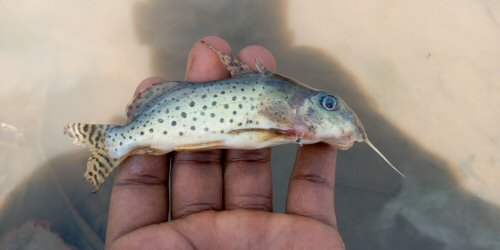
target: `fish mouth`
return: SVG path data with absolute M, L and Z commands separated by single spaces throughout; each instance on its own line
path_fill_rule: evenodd
M 336 147 L 342 150 L 346 150 L 352 147 L 355 141 L 355 140 L 352 139 L 352 136 L 348 135 L 340 138 L 333 138 L 327 141 L 327 143 Z

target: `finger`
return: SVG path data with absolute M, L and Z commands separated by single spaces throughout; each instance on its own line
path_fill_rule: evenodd
M 256 62 L 259 62 L 265 65 L 268 70 L 275 72 L 276 70 L 276 61 L 273 55 L 270 51 L 263 47 L 258 45 L 251 45 L 241 50 L 238 56 L 241 61 L 251 67 L 252 69 L 257 70 L 256 66 Z
M 144 226 L 164 222 L 168 220 L 168 158 L 165 154 L 161 156 L 132 156 L 127 158 L 119 167 L 112 191 L 107 229 L 106 244 L 108 245 L 126 234 Z
M 225 208 L 229 210 L 236 209 L 254 209 L 267 211 L 271 212 L 273 208 L 272 201 L 272 184 L 271 161 L 271 148 L 255 150 L 226 150 L 224 177 L 224 194 Z M 274 58 L 268 50 L 260 46 L 253 46 L 245 47 L 239 54 L 239 60 L 255 69 L 255 59 L 266 66 L 268 70 L 275 70 L 276 67 Z
M 189 53 L 185 77 L 186 81 L 200 82 L 224 79 L 229 77 L 229 73 L 220 61 L 215 53 L 204 44 L 200 42 L 196 42 Z M 231 49 L 228 43 L 219 37 L 210 36 L 200 39 L 212 45 L 227 54 L 231 54 Z
M 175 154 L 172 169 L 172 219 L 183 217 L 198 212 L 206 210 L 221 210 L 223 207 L 223 199 L 222 195 L 223 185 L 221 159 L 221 150 L 211 150 L 199 152 L 179 152 Z M 188 65 L 185 78 L 189 81 L 205 81 L 222 79 L 228 76 L 228 72 L 218 60 L 217 56 L 204 44 L 197 42 L 191 50 L 188 61 Z M 207 37 L 202 39 L 226 53 L 230 53 L 232 48 L 223 40 L 217 37 Z
M 321 221 L 336 228 L 336 220 L 334 208 L 334 190 L 337 149 L 325 143 L 320 143 L 311 145 L 305 145 L 298 150 L 296 162 L 290 181 L 287 200 L 286 213 L 302 215 Z
M 107 230 L 107 242 L 111 242 L 129 232 L 146 225 L 167 221 L 168 213 L 168 155 L 161 156 L 133 156 L 129 157 L 118 166 L 118 173 L 115 179 L 111 196 Z M 163 81 L 158 77 L 151 77 L 142 81 L 137 88 L 136 93 L 145 89 L 155 83 Z
M 152 77 L 147 78 L 140 83 L 136 89 L 134 95 L 146 90 L 147 89 L 153 85 L 157 83 L 164 81 L 164 79 L 160 77 L 156 76 L 152 76 Z

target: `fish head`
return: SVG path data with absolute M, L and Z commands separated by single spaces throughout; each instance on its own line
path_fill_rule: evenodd
M 314 127 L 314 136 L 316 140 L 325 142 L 344 150 L 349 148 L 356 142 L 366 142 L 367 136 L 363 125 L 357 116 L 353 111 L 341 98 L 334 94 L 320 91 L 317 91 L 310 96 L 302 109 L 303 120 L 307 122 L 309 127 Z

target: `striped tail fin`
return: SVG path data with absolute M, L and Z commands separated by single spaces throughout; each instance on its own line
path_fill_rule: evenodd
M 87 163 L 87 169 L 84 175 L 85 179 L 92 184 L 93 188 L 92 192 L 96 192 L 104 182 L 117 164 L 119 163 L 119 159 L 115 159 L 110 156 L 105 143 L 106 132 L 114 126 L 108 125 L 87 124 L 77 123 L 70 123 L 64 129 L 64 133 L 74 139 L 73 143 L 77 145 L 81 145 L 89 148 L 91 155 Z

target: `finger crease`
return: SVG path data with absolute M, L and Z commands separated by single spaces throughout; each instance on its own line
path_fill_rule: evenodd
M 114 185 L 119 187 L 126 186 L 149 186 L 162 185 L 166 185 L 167 181 L 164 179 L 160 177 L 152 175 L 137 175 L 137 176 L 121 179 L 116 180 Z
M 227 157 L 226 162 L 226 164 L 231 163 L 237 162 L 258 163 L 268 163 L 272 160 L 271 159 L 270 155 L 267 153 L 262 153 L 258 151 L 244 151 L 244 152 L 232 155 Z
M 287 213 L 310 218 L 313 218 L 335 229 L 339 229 L 337 227 L 337 225 L 335 222 L 335 218 L 333 215 L 331 216 L 320 214 L 313 214 L 308 211 L 302 210 L 298 210 L 291 212 L 287 212 Z
M 334 187 L 333 183 L 331 182 L 327 179 L 320 175 L 314 174 L 296 174 L 292 176 L 292 180 L 299 181 L 304 181 L 315 185 L 322 186 L 329 189 L 333 189 Z
M 255 193 L 248 193 L 244 194 L 240 194 L 235 196 L 234 201 L 236 201 L 231 203 L 233 204 L 229 204 L 225 207 L 231 210 L 233 209 L 240 208 L 256 210 L 271 211 L 272 211 L 273 207 L 272 206 L 272 197 L 268 195 Z
M 205 203 L 202 202 L 198 203 L 194 203 L 182 206 L 182 209 L 180 209 L 180 212 L 175 215 L 175 219 L 178 219 L 186 216 L 192 214 L 204 211 L 211 210 L 219 211 L 221 210 L 216 204 L 210 203 Z

